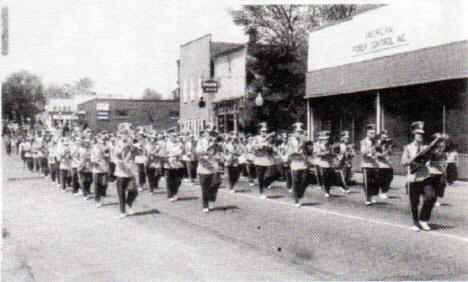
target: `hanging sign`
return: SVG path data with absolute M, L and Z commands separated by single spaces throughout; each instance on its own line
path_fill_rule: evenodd
M 215 80 L 207 80 L 202 82 L 202 88 L 204 93 L 217 93 L 219 88 L 219 82 Z

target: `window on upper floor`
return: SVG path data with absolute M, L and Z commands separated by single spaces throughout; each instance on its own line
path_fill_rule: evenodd
M 127 117 L 128 115 L 128 110 L 124 109 L 119 109 L 121 110 L 116 110 L 116 116 L 119 117 Z

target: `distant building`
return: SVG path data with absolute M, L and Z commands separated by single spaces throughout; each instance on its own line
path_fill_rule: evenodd
M 84 95 L 80 96 L 76 96 L 72 98 L 49 98 L 45 107 L 46 114 L 43 114 L 42 119 L 46 121 L 46 126 L 56 126 L 59 124 L 63 124 L 66 122 L 78 121 L 78 112 L 77 114 L 78 104 L 79 104 L 96 97 L 95 95 Z
M 78 105 L 78 112 L 80 123 L 85 124 L 92 130 L 97 131 L 106 130 L 112 132 L 117 130 L 119 124 L 123 122 L 129 122 L 136 126 L 151 126 L 157 130 L 162 130 L 172 128 L 178 126 L 177 122 L 179 118 L 179 102 L 176 100 L 157 100 L 127 99 L 96 98 Z

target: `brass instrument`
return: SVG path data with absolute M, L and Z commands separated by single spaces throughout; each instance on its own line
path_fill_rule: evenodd
M 426 148 L 418 153 L 413 159 L 410 163 L 410 173 L 414 173 L 419 169 L 425 167 L 426 163 L 430 160 L 434 153 L 437 153 L 440 144 L 443 142 L 448 140 L 448 136 L 440 135 L 442 136 L 437 136 Z
M 258 156 L 264 156 L 268 154 L 272 154 L 273 152 L 272 145 L 273 137 L 277 136 L 275 132 L 271 132 L 264 137 L 263 138 L 262 142 L 257 150 L 255 150 L 255 155 Z

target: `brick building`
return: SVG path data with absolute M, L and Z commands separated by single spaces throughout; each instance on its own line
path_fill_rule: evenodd
M 179 117 L 179 100 L 153 100 L 131 99 L 125 99 L 97 98 L 78 105 L 78 114 L 81 122 L 86 123 L 88 127 L 95 131 L 107 130 L 108 131 L 115 131 L 120 123 L 125 122 L 129 122 L 136 126 L 151 126 L 157 130 L 162 130 L 178 126 L 177 121 Z
M 206 124 L 217 125 L 216 115 L 214 105 L 216 94 L 203 93 L 202 84 L 204 81 L 216 79 L 215 74 L 215 61 L 218 56 L 227 52 L 241 48 L 244 44 L 217 42 L 212 42 L 210 33 L 207 35 L 184 44 L 180 46 L 180 58 L 178 62 L 178 80 L 180 92 L 180 124 L 181 130 L 198 134 L 201 128 Z M 205 102 L 205 107 L 199 107 L 200 98 Z M 227 84 L 220 88 L 227 88 Z
M 404 173 L 405 169 L 400 164 L 402 148 L 412 139 L 409 127 L 412 121 L 421 120 L 426 122 L 426 142 L 432 141 L 431 135 L 436 132 L 447 132 L 458 147 L 461 158 L 459 175 L 464 178 L 468 178 L 468 122 L 467 117 L 468 101 L 467 97 L 468 57 L 468 35 L 463 23 L 464 16 L 462 8 L 452 5 L 429 4 L 432 2 L 416 3 L 411 2 L 383 6 L 356 16 L 351 19 L 311 32 L 309 36 L 308 72 L 306 76 L 306 98 L 308 102 L 308 133 L 312 140 L 320 130 L 331 130 L 335 141 L 342 130 L 351 130 L 354 143 L 365 137 L 365 125 L 370 122 L 376 123 L 378 131 L 386 129 L 395 140 L 397 153 L 394 158 L 393 163 L 398 173 Z M 359 168 L 359 157 L 355 166 Z

